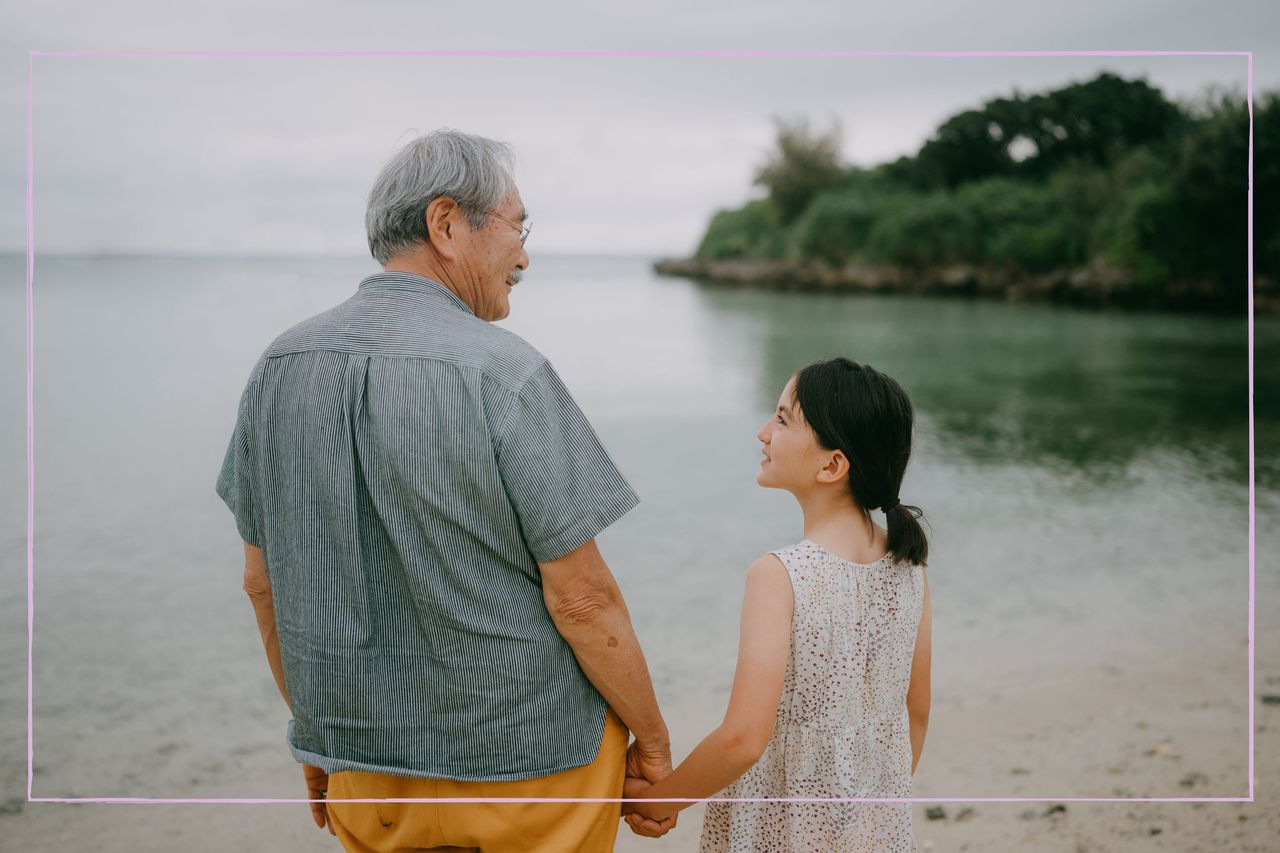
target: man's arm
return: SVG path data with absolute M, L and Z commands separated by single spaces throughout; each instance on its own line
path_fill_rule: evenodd
M 570 646 L 583 672 L 636 738 L 636 759 L 645 777 L 654 783 L 672 771 L 668 730 L 658 707 L 648 668 L 620 591 L 593 538 L 566 556 L 540 564 L 545 604 L 558 631 Z
M 265 558 L 261 549 L 246 542 L 244 546 L 245 558 L 243 589 L 250 598 L 270 668 L 278 689 L 286 704 L 291 710 L 291 704 L 284 678 L 275 619 L 273 599 Z M 304 764 L 303 772 L 310 800 L 323 800 L 327 791 L 328 783 L 327 774 L 319 768 Z M 310 805 L 313 819 L 318 827 L 328 827 L 331 834 L 337 834 L 328 820 L 326 803 L 313 801 Z
M 269 665 L 279 691 L 287 706 L 291 705 L 284 679 L 274 612 L 273 597 L 264 557 L 260 548 L 244 542 L 245 562 L 243 588 L 251 601 Z

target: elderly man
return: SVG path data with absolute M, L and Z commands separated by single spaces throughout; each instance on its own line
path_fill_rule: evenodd
M 490 323 L 509 314 L 509 296 L 529 264 L 527 218 L 503 144 L 454 131 L 440 131 L 412 141 L 389 160 L 370 193 L 366 220 L 369 246 L 385 271 L 364 279 L 351 299 L 288 330 L 267 348 L 250 375 L 218 486 L 245 543 L 245 578 L 273 675 L 292 713 L 287 739 L 314 799 L 313 816 L 350 850 L 607 851 L 614 847 L 619 803 L 356 804 L 337 800 L 369 798 L 619 798 L 626 770 L 655 780 L 670 772 L 669 740 L 646 665 L 618 588 L 594 538 L 638 502 L 549 362 L 521 338 Z

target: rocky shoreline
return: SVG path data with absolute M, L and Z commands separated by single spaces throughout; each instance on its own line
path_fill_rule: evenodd
M 1140 287 L 1129 272 L 1103 264 L 1033 275 L 1018 271 L 957 265 L 921 270 L 853 263 L 838 268 L 816 261 L 707 260 L 691 258 L 657 260 L 652 267 L 660 275 L 684 277 L 711 283 L 751 286 L 783 290 L 831 292 L 903 293 L 1048 301 L 1090 307 L 1111 307 L 1227 313 L 1241 313 L 1247 305 L 1243 293 L 1228 299 L 1213 282 L 1176 281 L 1158 288 Z M 1256 276 L 1253 289 L 1256 314 L 1280 314 L 1280 288 L 1274 280 Z

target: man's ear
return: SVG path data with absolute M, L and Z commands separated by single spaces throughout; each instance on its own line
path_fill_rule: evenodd
M 838 482 L 847 477 L 850 467 L 849 461 L 842 451 L 838 450 L 831 451 L 828 462 L 818 471 L 817 480 L 822 483 Z
M 429 243 L 440 256 L 453 260 L 456 254 L 456 239 L 461 226 L 462 210 L 452 198 L 442 196 L 434 199 L 430 202 L 424 214 Z

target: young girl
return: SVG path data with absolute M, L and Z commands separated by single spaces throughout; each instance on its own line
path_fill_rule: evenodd
M 928 544 L 919 524 L 920 509 L 899 503 L 899 489 L 911 450 L 913 411 L 906 394 L 894 380 L 866 366 L 839 358 L 804 367 L 786 384 L 774 415 L 758 434 L 764 453 L 756 479 L 760 486 L 790 490 L 804 511 L 804 541 L 761 557 L 747 573 L 736 674 L 725 718 L 668 777 L 651 786 L 637 778 L 627 780 L 625 798 L 700 800 L 722 791 L 722 798 L 907 798 L 925 737 L 930 703 L 930 606 L 925 570 Z M 912 851 L 910 803 L 730 802 L 709 801 L 701 838 L 701 851 Z M 627 805 L 629 825 L 640 835 L 662 835 L 674 814 L 691 802 L 640 802 Z M 873 523 L 869 510 L 884 509 L 888 530 Z

